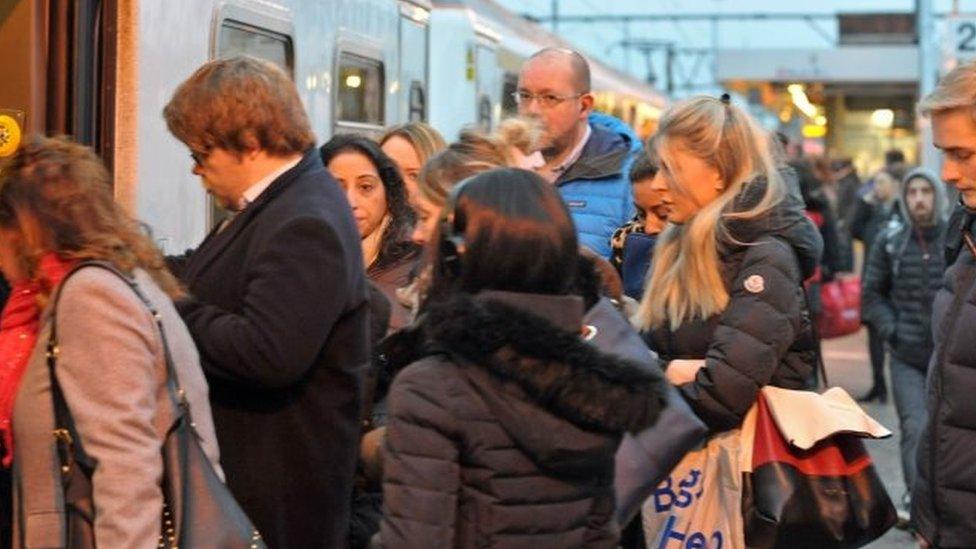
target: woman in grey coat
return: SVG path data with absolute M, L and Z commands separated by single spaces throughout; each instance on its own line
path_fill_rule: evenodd
M 74 451 L 93 463 L 92 484 L 95 540 L 98 547 L 152 547 L 158 545 L 163 507 L 161 446 L 177 412 L 167 390 L 163 341 L 152 314 L 124 280 L 103 268 L 86 265 L 66 278 L 45 279 L 38 296 L 39 328 L 36 345 L 21 375 L 13 412 L 14 494 L 14 547 L 65 547 L 66 539 L 64 500 L 55 438 L 52 394 L 46 352 L 55 303 L 58 347 L 55 374 L 73 423 Z M 34 278 L 45 271 L 40 263 L 59 265 L 61 277 L 85 260 L 105 261 L 131 277 L 159 314 L 179 380 L 186 394 L 205 453 L 217 468 L 218 455 L 205 382 L 194 345 L 170 299 L 181 291 L 149 239 L 140 233 L 136 224 L 113 202 L 109 174 L 92 150 L 63 139 L 35 138 L 18 152 L 4 172 L 0 187 L 0 266 L 8 279 Z

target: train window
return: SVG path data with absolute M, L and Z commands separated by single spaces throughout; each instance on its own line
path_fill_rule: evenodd
M 410 87 L 408 102 L 408 121 L 413 122 L 424 121 L 426 118 L 426 100 L 424 88 L 422 83 L 418 81 L 414 81 Z
M 293 76 L 293 48 L 291 40 L 288 36 L 231 20 L 222 21 L 218 38 L 217 57 L 228 57 L 238 55 L 249 55 L 271 61 Z
M 384 125 L 383 99 L 384 100 L 383 64 L 379 61 L 348 53 L 342 53 L 339 59 L 336 113 L 336 121 L 360 123 L 380 126 Z

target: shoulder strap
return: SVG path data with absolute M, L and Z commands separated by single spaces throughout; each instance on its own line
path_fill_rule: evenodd
M 86 267 L 96 267 L 109 271 L 123 280 L 150 311 L 159 331 L 167 372 L 167 387 L 170 397 L 178 411 L 177 418 L 182 412 L 192 424 L 189 405 L 179 382 L 162 322 L 162 317 L 141 290 L 133 277 L 126 275 L 113 265 L 103 261 L 83 261 L 72 268 L 61 281 L 52 300 L 49 338 L 47 344 L 47 361 L 54 404 L 55 420 L 59 427 L 74 432 L 73 422 L 61 389 L 57 381 L 55 370 L 59 350 L 57 335 L 57 306 L 63 289 L 68 280 L 75 274 Z

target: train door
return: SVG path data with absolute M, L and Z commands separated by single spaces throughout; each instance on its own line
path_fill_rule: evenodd
M 401 2 L 398 30 L 399 56 L 399 121 L 403 122 L 428 121 L 428 86 L 429 76 L 428 69 L 430 8 L 411 2 Z
M 477 125 L 484 131 L 490 131 L 499 121 L 501 110 L 501 96 L 503 85 L 501 71 L 498 64 L 497 40 L 479 32 L 474 48 L 476 75 L 476 104 L 475 109 Z
M 45 2 L 21 0 L 3 3 L 0 9 L 0 57 L 0 78 L 5 84 L 0 91 L 0 135 L 0 149 L 11 154 L 24 133 L 39 133 L 51 135 L 70 135 L 77 141 L 93 147 L 102 157 L 111 171 L 114 159 L 114 130 L 116 35 L 119 4 L 118 0 L 78 0 L 70 2 Z

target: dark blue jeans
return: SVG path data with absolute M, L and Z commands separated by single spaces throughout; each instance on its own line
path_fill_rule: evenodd
M 904 478 L 908 492 L 912 490 L 916 474 L 916 461 L 915 454 L 919 439 L 924 426 L 926 417 L 925 400 L 926 396 L 925 385 L 926 374 L 921 370 L 902 361 L 892 355 L 890 361 L 892 388 L 894 403 L 899 417 L 901 458 Z

